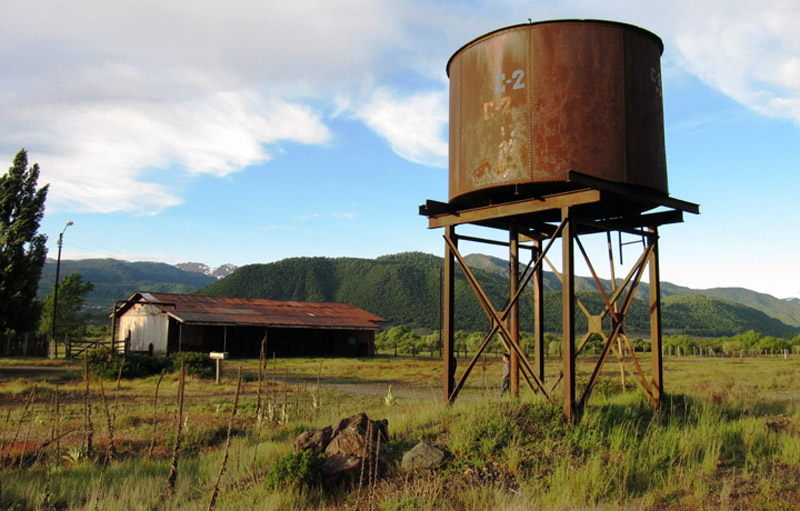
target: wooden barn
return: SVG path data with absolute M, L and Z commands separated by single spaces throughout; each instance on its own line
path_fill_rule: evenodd
M 151 292 L 136 292 L 127 300 L 118 302 L 112 315 L 118 351 L 149 352 L 153 354 L 165 354 L 184 351 L 209 352 L 228 352 L 231 357 L 259 357 L 262 340 L 266 337 L 265 356 L 297 356 L 364 357 L 373 355 L 375 332 L 385 320 L 364 310 L 347 303 L 318 303 L 242 298 L 234 298 Z

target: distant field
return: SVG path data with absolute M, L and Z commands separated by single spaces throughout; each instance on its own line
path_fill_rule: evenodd
M 264 482 L 277 461 L 291 452 L 295 435 L 362 411 L 376 419 L 387 418 L 395 465 L 370 490 L 372 509 L 392 510 L 417 509 L 795 509 L 800 499 L 800 359 L 777 357 L 747 358 L 665 358 L 663 375 L 668 396 L 663 410 L 655 414 L 631 379 L 623 392 L 617 364 L 609 363 L 580 425 L 564 424 L 558 405 L 553 407 L 521 386 L 521 401 L 497 399 L 501 362 L 492 356 L 477 364 L 457 404 L 448 408 L 441 403 L 441 360 L 424 356 L 413 358 L 267 360 L 260 392 L 261 414 L 255 413 L 259 399 L 258 360 L 225 361 L 222 383 L 187 377 L 175 490 L 164 498 L 177 432 L 178 374 L 128 381 L 90 379 L 88 402 L 80 363 L 0 359 L 1 444 L 0 505 L 1 509 L 150 509 L 183 510 L 207 509 L 223 458 L 240 366 L 243 378 L 227 463 L 215 509 L 354 509 L 365 505 L 355 488 L 289 484 L 270 490 Z M 399 456 L 422 439 L 445 451 L 446 463 L 434 471 L 407 475 L 399 473 Z M 546 381 L 553 381 L 560 366 L 559 359 L 548 360 Z M 589 361 L 580 361 L 578 380 L 588 378 Z M 113 455 L 106 465 L 109 437 L 113 439 Z M 458 376 L 468 362 L 460 359 Z M 390 387 L 394 402 L 386 405 Z

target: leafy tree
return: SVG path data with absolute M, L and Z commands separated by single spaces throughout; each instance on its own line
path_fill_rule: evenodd
M 89 314 L 80 314 L 87 296 L 94 288 L 93 283 L 89 282 L 84 283 L 80 274 L 74 273 L 61 280 L 59 287 L 58 304 L 55 339 L 63 339 L 64 335 L 80 335 L 85 330 Z M 51 292 L 45 300 L 39 328 L 40 333 L 48 333 L 52 327 L 53 317 L 53 292 Z
M 46 235 L 37 233 L 44 211 L 46 197 L 49 184 L 37 189 L 39 170 L 38 163 L 28 168 L 27 153 L 23 148 L 17 154 L 12 165 L 6 174 L 0 177 L 0 332 L 9 331 L 30 331 L 35 329 L 40 314 L 40 305 L 36 300 L 36 293 L 46 255 Z
M 742 343 L 738 341 L 727 341 L 722 343 L 722 349 L 723 353 L 727 356 L 735 356 L 741 352 L 742 348 Z

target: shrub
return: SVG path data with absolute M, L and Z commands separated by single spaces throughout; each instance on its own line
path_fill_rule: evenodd
M 86 362 L 89 373 L 95 376 L 109 379 L 116 378 L 119 372 L 119 367 L 121 363 L 121 358 L 115 356 L 108 348 L 102 348 L 91 350 L 86 353 Z
M 320 481 L 321 467 L 325 459 L 324 454 L 315 454 L 310 448 L 297 453 L 289 453 L 276 459 L 274 464 L 266 476 L 265 483 L 268 489 L 275 489 L 285 484 L 295 485 L 299 486 L 304 485 L 310 486 Z
M 182 352 L 169 355 L 173 363 L 172 370 L 179 370 L 181 361 L 184 362 L 185 369 L 187 374 L 196 376 L 202 378 L 212 378 L 215 373 L 215 362 L 207 354 L 198 352 Z
M 137 353 L 116 354 L 105 347 L 87 352 L 87 363 L 90 374 L 107 379 L 116 379 L 119 373 L 120 365 L 124 363 L 122 367 L 122 378 L 128 379 L 148 377 L 159 373 L 163 370 L 173 372 L 179 369 L 181 360 L 183 359 L 187 374 L 203 378 L 211 378 L 214 374 L 214 362 L 205 353 L 191 352 L 176 353 L 168 356 L 152 356 L 147 354 Z

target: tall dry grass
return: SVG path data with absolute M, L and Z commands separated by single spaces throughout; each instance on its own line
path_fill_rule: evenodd
M 800 498 L 800 366 L 795 360 L 710 360 L 685 357 L 664 364 L 668 395 L 663 410 L 655 412 L 637 391 L 623 392 L 614 367 L 593 395 L 580 425 L 565 424 L 558 409 L 538 396 L 523 394 L 521 401 L 498 400 L 486 378 L 476 378 L 452 407 L 442 405 L 436 383 L 440 381 L 439 362 L 422 359 L 382 359 L 347 361 L 310 359 L 273 360 L 272 377 L 266 374 L 264 360 L 243 361 L 243 377 L 237 401 L 237 379 L 228 371 L 220 384 L 173 374 L 126 382 L 115 391 L 113 413 L 100 404 L 109 427 L 94 430 L 94 448 L 106 456 L 87 456 L 87 402 L 106 399 L 104 385 L 85 380 L 37 385 L 37 406 L 33 406 L 33 382 L 0 383 L 0 399 L 7 409 L 2 421 L 1 509 L 136 509 L 207 510 L 209 495 L 216 491 L 215 509 L 354 509 L 356 505 L 380 510 L 489 509 L 790 509 Z M 403 475 L 395 465 L 379 478 L 365 470 L 360 500 L 356 488 L 288 486 L 269 491 L 262 482 L 275 460 L 291 451 L 294 437 L 304 430 L 320 427 L 361 411 L 389 421 L 389 448 L 398 456 L 422 439 L 446 451 L 445 465 L 433 471 Z M 260 394 L 265 411 L 269 403 L 286 409 L 273 420 L 232 420 L 237 406 L 243 418 L 257 409 Z M 180 467 L 169 499 L 162 498 L 176 452 Z M 354 384 L 367 391 L 345 395 L 332 389 Z M 390 407 L 383 398 L 391 383 L 398 398 Z M 486 374 L 499 374 L 499 364 L 489 361 Z M 156 406 L 159 387 L 170 406 Z M 172 414 L 183 393 L 183 410 Z M 105 458 L 112 445 L 116 450 L 113 457 Z

